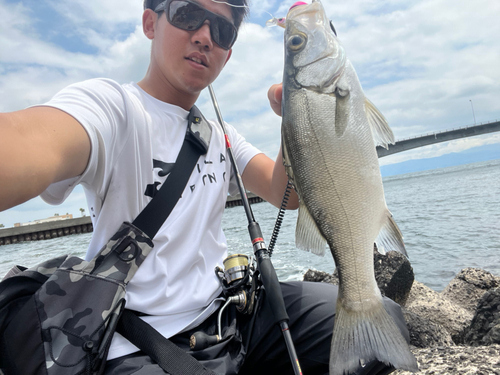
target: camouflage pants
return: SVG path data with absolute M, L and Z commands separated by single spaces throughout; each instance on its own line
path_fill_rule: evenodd
M 237 313 L 235 309 L 227 309 L 223 322 L 233 336 L 224 346 L 219 345 L 195 352 L 189 351 L 189 338 L 192 333 L 200 330 L 214 335 L 216 329 L 217 313 L 214 314 L 196 329 L 174 336 L 171 340 L 199 360 L 205 366 L 221 374 L 257 374 L 261 375 L 294 374 L 287 349 L 279 327 L 273 321 L 273 316 L 264 296 L 255 323 L 248 348 L 242 348 L 249 334 L 250 318 Z M 289 325 L 303 374 L 328 374 L 329 355 L 335 312 L 335 307 L 338 290 L 337 286 L 323 283 L 297 282 L 281 283 L 286 308 L 290 318 Z M 108 361 L 105 375 L 165 375 L 164 371 L 142 352 L 133 354 Z M 384 297 L 386 309 L 394 319 L 409 342 L 409 336 L 399 305 Z M 374 361 L 358 371 L 356 375 L 375 374 L 381 375 L 391 373 L 393 369 Z M 223 337 L 227 335 L 223 330 Z

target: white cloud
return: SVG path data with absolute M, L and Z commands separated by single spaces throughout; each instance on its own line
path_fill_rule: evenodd
M 344 3 L 325 0 L 323 4 L 334 23 L 349 58 L 353 62 L 368 97 L 385 114 L 397 139 L 473 124 L 472 101 L 477 123 L 500 118 L 500 45 L 499 0 L 478 0 L 474 2 L 463 0 L 352 0 Z M 41 29 L 40 15 L 22 3 L 0 0 L 0 90 L 3 94 L 0 103 L 0 111 L 16 110 L 45 101 L 68 84 L 93 77 L 104 76 L 123 82 L 141 79 L 148 66 L 150 43 L 143 35 L 141 26 L 142 0 L 117 1 L 81 0 L 66 2 L 59 0 L 43 0 L 37 3 L 51 9 L 60 24 L 54 24 L 52 29 Z M 283 67 L 283 29 L 263 27 L 267 11 L 278 17 L 283 16 L 295 1 L 253 0 L 250 22 L 243 25 L 229 62 L 214 86 L 225 120 L 236 126 L 245 137 L 273 158 L 278 151 L 280 119 L 268 108 L 267 91 L 271 84 L 281 82 Z M 432 157 L 493 143 L 500 143 L 500 136 L 496 134 L 429 146 L 380 159 L 385 164 L 426 157 Z M 205 92 L 198 103 L 202 110 L 213 113 L 208 96 Z M 72 37 L 71 49 L 56 38 L 66 30 Z
M 99 0 L 73 0 L 69 2 L 60 0 L 49 0 L 49 2 L 54 9 L 69 19 L 74 24 L 78 26 L 89 24 L 96 26 L 98 23 L 100 28 L 109 30 L 123 24 L 135 24 L 141 21 L 143 6 L 142 0 L 109 0 L 105 1 Z

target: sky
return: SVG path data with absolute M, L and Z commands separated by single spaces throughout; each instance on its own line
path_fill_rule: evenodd
M 366 95 L 386 117 L 394 133 L 396 140 L 500 119 L 500 0 L 343 0 L 324 0 L 323 4 L 337 31 L 338 36 L 356 70 Z M 72 83 L 96 77 L 110 78 L 122 83 L 141 80 L 148 66 L 150 42 L 143 34 L 141 24 L 142 0 L 30 0 L 22 1 L 0 0 L 0 112 L 10 112 L 47 101 L 59 90 Z M 267 90 L 272 84 L 281 82 L 284 62 L 283 29 L 264 25 L 271 16 L 283 17 L 294 1 L 250 0 L 250 16 L 242 26 L 231 57 L 224 70 L 213 85 L 224 119 L 236 127 L 243 136 L 273 159 L 277 156 L 280 140 L 280 118 L 268 107 Z M 466 162 L 471 150 L 482 159 L 497 158 L 500 145 L 500 132 L 424 147 L 379 159 L 382 167 L 423 160 L 430 167 L 438 167 L 443 156 L 460 155 L 459 162 Z M 24 204 L 0 213 L 0 223 L 8 227 L 18 222 L 25 222 L 65 213 L 81 216 L 80 208 L 87 209 L 83 191 L 79 186 L 61 206 L 50 206 L 37 197 Z M 215 118 L 208 92 L 203 92 L 197 103 L 208 118 Z

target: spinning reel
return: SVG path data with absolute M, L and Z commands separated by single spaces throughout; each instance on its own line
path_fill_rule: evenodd
M 258 288 L 258 280 L 255 262 L 250 259 L 250 265 L 248 256 L 241 254 L 236 254 L 227 257 L 223 262 L 224 270 L 218 266 L 215 268 L 215 272 L 221 283 L 224 295 L 227 298 L 226 302 L 219 312 L 217 322 L 218 334 L 211 336 L 203 332 L 195 332 L 190 338 L 190 346 L 192 350 L 200 350 L 219 342 L 222 338 L 221 317 L 226 307 L 230 304 L 235 304 L 238 311 L 244 314 L 252 314 L 255 305 L 256 297 L 256 292 Z

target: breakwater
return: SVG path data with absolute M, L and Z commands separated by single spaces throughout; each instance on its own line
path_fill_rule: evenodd
M 240 194 L 236 195 L 238 196 L 232 197 L 228 197 L 225 207 L 227 208 L 230 207 L 242 206 L 243 204 Z M 262 202 L 264 201 L 262 198 L 252 193 L 247 193 L 247 197 L 250 204 Z
M 56 238 L 74 234 L 78 234 L 92 232 L 93 228 L 90 216 L 80 217 L 80 218 L 61 220 L 10 228 L 0 229 L 0 245 L 7 245 L 27 241 L 35 241 Z M 239 206 L 243 204 L 240 195 L 233 197 L 228 197 L 225 208 Z M 256 203 L 263 202 L 263 199 L 254 194 L 249 193 L 247 197 L 250 203 Z
M 80 217 L 80 218 L 61 220 L 10 228 L 0 229 L 0 245 L 14 244 L 19 242 L 30 241 L 35 241 L 61 237 L 74 234 L 78 234 L 92 232 L 93 228 L 90 216 Z

